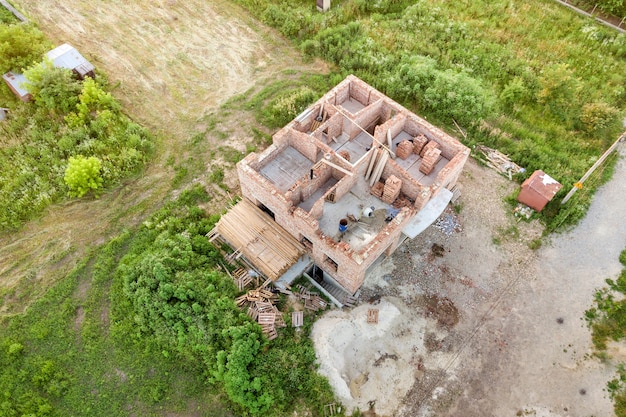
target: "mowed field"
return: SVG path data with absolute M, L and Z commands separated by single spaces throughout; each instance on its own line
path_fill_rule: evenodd
M 145 0 L 96 2 L 61 0 L 18 0 L 13 3 L 32 20 L 55 44 L 70 43 L 94 63 L 99 71 L 107 76 L 114 87 L 113 93 L 122 103 L 129 116 L 150 129 L 156 135 L 157 147 L 155 159 L 140 176 L 96 199 L 71 201 L 50 207 L 39 219 L 29 222 L 20 232 L 0 234 L 0 314 L 7 315 L 22 311 L 46 289 L 73 268 L 91 247 L 104 242 L 124 228 L 138 223 L 163 202 L 171 191 L 175 165 L 184 161 L 184 147 L 196 133 L 203 130 L 203 118 L 232 96 L 246 91 L 258 82 L 275 76 L 285 69 L 311 70 L 314 64 L 303 64 L 297 52 L 277 34 L 258 24 L 241 9 L 225 1 L 179 0 Z

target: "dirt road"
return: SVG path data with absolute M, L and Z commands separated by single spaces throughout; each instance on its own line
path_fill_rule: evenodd
M 585 220 L 571 232 L 554 236 L 537 251 L 529 250 L 528 243 L 540 236 L 541 226 L 535 223 L 518 222 L 501 199 L 513 190 L 514 185 L 493 172 L 470 161 L 460 181 L 463 186 L 460 214 L 449 210 L 439 222 L 413 241 L 406 243 L 367 280 L 360 299 L 374 301 L 350 313 L 330 314 L 315 324 L 314 337 L 323 363 L 321 370 L 328 376 L 345 404 L 365 410 L 372 406 L 378 416 L 433 416 L 493 417 L 517 416 L 568 417 L 612 416 L 612 405 L 605 390 L 606 382 L 613 377 L 613 363 L 603 363 L 592 356 L 590 332 L 582 318 L 585 310 L 591 306 L 595 289 L 602 286 L 605 278 L 615 276 L 622 270 L 617 257 L 626 244 L 626 206 L 622 201 L 626 191 L 626 162 L 621 159 L 615 173 L 615 179 L 600 189 Z M 379 317 L 387 316 L 390 322 L 378 327 L 361 325 L 367 308 L 379 308 Z M 351 335 L 354 328 L 359 328 L 358 341 L 343 341 L 343 334 Z M 398 384 L 391 391 L 387 386 L 397 380 Z

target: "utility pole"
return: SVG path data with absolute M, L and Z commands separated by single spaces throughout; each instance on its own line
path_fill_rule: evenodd
M 626 136 L 626 132 L 623 132 L 618 138 L 593 165 L 573 187 L 561 202 L 561 205 L 565 204 L 574 194 L 577 190 L 582 188 L 584 182 L 610 154 L 614 151 L 617 146 Z

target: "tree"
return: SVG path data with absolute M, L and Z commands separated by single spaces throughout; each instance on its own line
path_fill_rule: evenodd
M 34 26 L 21 24 L 17 24 L 6 26 L 4 25 L 0 26 L 0 69 L 2 72 L 11 71 L 21 72 L 32 64 L 40 61 L 44 53 L 51 48 L 50 42 L 46 40 L 42 32 Z
M 100 174 L 101 166 L 101 162 L 99 158 L 93 156 L 88 158 L 80 155 L 76 157 L 70 157 L 68 165 L 65 173 L 64 180 L 69 189 L 69 194 L 73 196 L 81 197 L 91 190 L 96 191 L 101 187 L 103 181 Z

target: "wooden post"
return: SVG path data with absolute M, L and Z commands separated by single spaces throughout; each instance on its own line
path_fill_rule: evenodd
M 626 132 L 624 132 L 618 138 L 605 152 L 594 164 L 572 188 L 570 191 L 561 202 L 561 205 L 565 204 L 573 195 L 578 189 L 582 188 L 582 185 L 584 182 L 597 168 L 607 158 L 609 154 L 613 152 L 617 146 L 626 136 Z

